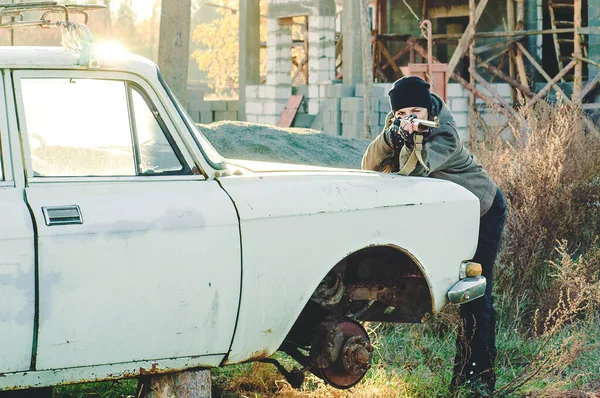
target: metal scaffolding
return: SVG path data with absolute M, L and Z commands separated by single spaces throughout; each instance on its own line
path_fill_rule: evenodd
M 432 46 L 453 44 L 458 38 L 458 43 L 446 67 L 446 82 L 452 80 L 460 84 L 470 92 L 471 127 L 471 135 L 476 134 L 474 120 L 482 121 L 475 109 L 475 99 L 478 98 L 498 109 L 510 122 L 521 117 L 513 106 L 517 91 L 523 96 L 525 109 L 529 108 L 539 101 L 547 98 L 547 94 L 553 89 L 561 96 L 563 102 L 579 104 L 596 86 L 600 79 L 600 73 L 590 77 L 583 88 L 583 63 L 600 68 L 600 63 L 590 60 L 582 43 L 584 36 L 599 33 L 591 28 L 582 26 L 582 0 L 548 0 L 548 10 L 551 29 L 525 30 L 525 0 L 506 0 L 507 17 L 504 32 L 477 32 L 477 24 L 488 4 L 488 0 L 468 0 L 469 24 L 464 33 L 431 34 L 431 24 L 427 24 L 428 3 L 424 0 L 421 19 L 411 8 L 410 13 L 420 20 L 424 39 L 404 35 L 387 33 L 389 3 L 385 0 L 378 0 L 375 9 L 375 29 L 373 33 L 373 69 L 375 78 L 380 81 L 392 81 L 410 71 L 398 62 L 409 53 L 409 65 L 418 61 L 428 64 L 427 75 L 432 73 L 432 64 L 441 63 L 432 55 Z M 522 42 L 529 36 L 552 35 L 559 72 L 553 77 L 549 75 Z M 513 88 L 513 101 L 506 101 L 481 74 L 482 69 L 493 78 L 506 82 Z M 527 76 L 528 70 L 541 76 L 546 82 L 540 90 L 530 86 Z M 456 68 L 464 57 L 468 58 L 468 78 L 461 77 Z M 476 47 L 475 38 L 504 38 L 501 42 Z M 559 83 L 564 81 L 567 76 L 572 81 L 573 89 L 570 97 L 560 88 Z M 391 41 L 405 44 L 394 56 L 389 50 Z M 562 15 L 573 13 L 573 20 L 560 20 L 556 11 L 562 9 Z M 582 103 L 583 109 L 599 109 L 600 103 Z M 597 131 L 592 122 L 586 118 L 585 122 L 590 130 Z M 479 90 L 476 86 L 481 86 L 486 90 Z

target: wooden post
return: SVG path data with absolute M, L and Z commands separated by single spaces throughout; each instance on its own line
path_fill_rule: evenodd
M 507 22 L 508 32 L 513 32 L 515 28 L 514 0 L 507 0 Z M 508 59 L 509 61 L 509 75 L 511 79 L 515 80 L 515 66 L 513 61 L 513 57 L 509 55 Z M 511 100 L 514 104 L 516 97 L 516 93 L 514 89 L 511 92 Z M 512 45 L 511 43 L 511 47 L 515 47 Z
M 372 137 L 371 127 L 372 113 L 372 103 L 371 99 L 373 79 L 372 58 L 371 49 L 372 44 L 369 11 L 369 0 L 360 0 L 361 29 L 362 43 L 363 80 L 364 84 L 364 126 L 363 137 L 370 140 Z
M 581 48 L 581 37 L 579 33 L 579 28 L 580 30 L 582 22 L 581 7 L 581 0 L 574 0 L 574 30 L 575 28 L 574 37 L 574 54 L 577 60 L 574 71 L 574 76 L 573 99 L 578 97 L 581 90 L 582 84 L 582 61 L 576 57 L 582 57 Z
M 468 48 L 471 41 L 471 37 L 470 36 L 472 33 L 470 29 L 467 29 L 462 36 L 457 47 L 452 56 L 448 64 L 447 75 L 447 79 L 449 80 L 455 69 L 458 63 Z M 481 0 L 477 6 L 474 19 L 476 24 L 480 18 L 489 0 Z
M 468 28 L 470 37 L 469 50 L 469 59 L 470 81 L 471 85 L 475 86 L 475 78 L 472 71 L 475 71 L 476 67 L 474 50 L 475 44 L 475 33 L 476 29 L 475 14 L 475 0 L 469 0 L 469 24 Z M 470 143 L 471 150 L 476 147 L 477 139 L 477 130 L 475 114 L 475 94 L 470 91 L 469 100 L 469 121 Z
M 210 370 L 193 370 L 170 374 L 146 376 L 140 377 L 136 397 L 143 398 L 171 398 L 175 397 L 182 398 L 210 398 L 212 395 L 211 389 L 212 387 Z

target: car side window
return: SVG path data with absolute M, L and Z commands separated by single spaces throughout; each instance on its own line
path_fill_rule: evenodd
M 171 143 L 165 136 L 165 130 L 156 110 L 150 108 L 140 89 L 124 81 L 91 79 L 55 78 L 22 78 L 21 83 L 23 109 L 29 142 L 33 176 L 63 177 L 112 176 L 129 176 L 185 172 L 181 155 L 173 150 Z
M 146 175 L 150 174 L 176 172 L 182 171 L 182 164 L 173 150 L 165 134 L 165 129 L 159 114 L 156 109 L 151 108 L 152 104 L 137 87 L 132 87 L 130 91 L 132 100 L 134 125 L 137 136 L 139 148 L 140 172 Z
M 3 169 L 4 165 L 3 167 L 2 147 L 2 140 L 0 136 L 0 181 L 4 181 Z

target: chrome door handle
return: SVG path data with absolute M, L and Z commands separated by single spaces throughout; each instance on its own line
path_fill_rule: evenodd
M 83 221 L 80 209 L 78 205 L 68 205 L 66 206 L 46 206 L 42 207 L 42 211 L 44 215 L 45 221 L 47 226 L 62 225 L 79 224 L 83 224 Z

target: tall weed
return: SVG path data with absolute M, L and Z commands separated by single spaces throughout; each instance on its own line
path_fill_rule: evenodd
M 592 246 L 598 233 L 598 224 L 600 205 L 600 138 L 592 132 L 587 132 L 582 121 L 583 111 L 574 105 L 541 103 L 532 109 L 521 107 L 522 123 L 512 126 L 513 139 L 507 142 L 497 135 L 488 138 L 477 150 L 480 159 L 491 176 L 503 191 L 509 204 L 509 211 L 503 243 L 496 271 L 496 288 L 506 312 L 515 315 L 514 321 L 519 323 L 524 311 L 529 314 L 529 319 L 551 284 L 550 272 L 552 268 L 548 261 L 556 258 L 554 247 L 556 241 L 566 240 L 576 244 L 581 253 Z

